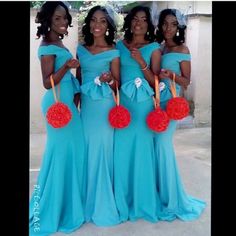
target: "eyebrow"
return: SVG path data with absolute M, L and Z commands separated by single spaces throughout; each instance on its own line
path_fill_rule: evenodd
M 99 19 L 106 19 L 106 17 L 100 17 Z M 98 19 L 97 17 L 93 16 L 92 18 Z
M 169 23 L 177 23 L 179 22 L 176 20 L 172 21 L 169 22 Z M 166 22 L 168 23 L 168 22 L 169 21 L 165 20 L 163 21 Z
M 147 18 L 147 16 L 143 16 L 139 17 L 138 16 L 134 16 L 134 18 Z

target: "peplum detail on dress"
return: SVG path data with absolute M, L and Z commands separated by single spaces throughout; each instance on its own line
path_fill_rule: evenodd
M 145 79 L 137 77 L 137 78 L 124 83 L 121 87 L 122 92 L 133 101 L 138 102 L 142 102 L 146 100 L 150 99 L 151 96 L 154 95 L 154 91 L 153 90 Z
M 108 98 L 112 97 L 112 91 L 109 85 L 105 83 L 101 83 L 101 85 L 97 84 L 93 81 L 89 81 L 81 86 L 81 92 L 86 95 L 93 99 L 94 100 L 99 100 L 104 98 Z

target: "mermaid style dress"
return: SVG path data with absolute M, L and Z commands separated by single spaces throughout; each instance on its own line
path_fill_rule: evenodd
M 173 140 L 173 135 L 176 129 L 177 121 L 171 120 L 167 129 L 165 132 L 155 133 L 155 147 L 157 175 L 157 189 L 160 194 L 161 201 L 163 206 L 163 217 L 160 219 L 171 221 L 178 218 L 184 221 L 188 221 L 193 220 L 199 217 L 205 207 L 205 202 L 186 194 L 180 177 L 175 155 L 174 151 Z M 181 73 L 180 66 L 180 62 L 185 61 L 190 61 L 190 54 L 178 53 L 173 52 L 162 55 L 161 68 L 170 70 L 174 72 L 178 75 L 182 74 Z M 161 91 L 160 96 L 160 105 L 162 109 L 166 109 L 166 105 L 169 99 L 173 97 L 170 91 L 170 82 L 168 78 L 161 80 L 165 84 L 165 88 Z M 180 85 L 176 84 L 176 91 L 178 96 L 180 90 Z
M 119 41 L 116 46 L 120 51 L 121 67 L 121 78 L 120 103 L 128 109 L 131 114 L 131 121 L 128 127 L 123 129 L 115 130 L 114 164 L 115 186 L 115 197 L 121 220 L 125 221 L 129 220 L 134 221 L 141 218 L 153 222 L 157 222 L 158 218 L 157 213 L 160 209 L 159 197 L 156 190 L 154 158 L 154 144 L 153 140 L 154 134 L 148 127 L 146 123 L 146 118 L 149 112 L 154 109 L 153 98 L 154 91 L 147 82 L 141 69 L 137 62 L 131 57 L 130 52 L 123 42 Z M 139 49 L 147 64 L 150 65 L 150 59 L 153 51 L 160 48 L 159 44 L 154 42 L 144 46 Z
M 99 83 L 97 80 L 102 73 L 105 72 L 110 71 L 110 64 L 113 59 L 119 57 L 119 51 L 115 49 L 93 54 L 87 50 L 84 46 L 79 44 L 77 48 L 77 56 L 80 62 L 82 83 L 81 88 L 81 116 L 85 135 L 87 159 L 86 185 L 86 193 L 85 214 L 86 222 L 92 222 L 98 226 L 108 226 L 115 225 L 120 223 L 119 216 L 115 201 L 113 187 L 113 146 L 114 130 L 110 125 L 108 119 L 108 114 L 110 110 L 115 104 L 110 86 L 106 83 Z
M 85 146 L 81 120 L 80 115 L 73 101 L 74 95 L 80 91 L 79 83 L 68 69 L 60 83 L 60 101 L 68 105 L 72 113 L 72 119 L 67 125 L 61 128 L 54 128 L 46 122 L 47 140 L 42 164 L 36 185 L 30 201 L 30 211 L 29 215 L 30 219 L 30 236 L 45 236 L 60 231 L 60 232 L 69 233 L 79 228 L 84 221 L 83 204 L 84 175 L 85 153 Z M 54 45 L 39 46 L 38 54 L 39 58 L 44 55 L 55 55 L 55 72 L 68 60 L 72 58 L 72 54 L 65 48 Z M 42 111 L 45 117 L 48 108 L 55 103 L 52 89 L 48 89 L 45 94 L 42 100 Z M 58 86 L 56 85 L 56 91 Z

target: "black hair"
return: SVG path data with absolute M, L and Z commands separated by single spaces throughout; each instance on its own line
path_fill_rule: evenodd
M 71 22 L 72 24 L 72 17 L 69 12 L 68 8 L 63 2 L 59 1 L 47 1 L 41 6 L 40 10 L 37 14 L 35 19 L 35 23 L 40 23 L 41 25 L 37 27 L 37 31 L 36 35 L 37 35 L 39 39 L 41 36 L 45 36 L 49 31 L 48 30 L 50 26 L 51 28 L 51 23 L 52 17 L 55 11 L 55 10 L 58 6 L 62 6 L 65 9 L 67 18 L 68 20 L 68 24 L 71 28 L 72 27 Z M 62 38 L 65 36 L 61 34 L 60 37 Z
M 136 13 L 141 11 L 145 12 L 148 26 L 147 32 L 149 32 L 149 34 L 145 34 L 145 40 L 148 40 L 149 42 L 153 42 L 155 38 L 154 32 L 154 28 L 153 24 L 151 20 L 150 8 L 149 7 L 141 6 L 137 6 L 133 8 L 132 8 L 128 14 L 126 16 L 124 20 L 123 31 L 125 32 L 124 37 L 124 38 L 127 42 L 131 42 L 133 35 L 133 34 L 131 31 L 131 23 L 136 14 Z
M 115 24 L 113 20 L 108 13 L 105 7 L 99 6 L 99 5 L 90 9 L 84 21 L 84 24 L 82 28 L 82 34 L 84 38 L 85 43 L 87 46 L 91 46 L 94 42 L 93 35 L 90 31 L 90 23 L 91 19 L 95 12 L 99 10 L 105 13 L 106 21 L 107 19 L 108 29 L 109 35 L 105 35 L 105 41 L 106 41 L 108 45 L 110 45 L 114 44 L 114 40 L 115 32 L 117 31 L 116 28 Z
M 158 25 L 158 29 L 156 33 L 156 39 L 158 43 L 161 43 L 164 39 L 164 37 L 162 27 L 164 23 L 164 21 L 167 15 L 172 15 L 176 17 L 178 21 L 178 18 L 176 16 L 176 9 L 165 9 L 161 11 L 159 18 Z M 177 28 L 179 32 L 179 36 L 174 35 L 173 41 L 178 45 L 180 45 L 184 43 L 185 41 L 185 29 L 187 28 L 186 25 L 181 25 L 180 26 L 179 21 L 178 24 Z

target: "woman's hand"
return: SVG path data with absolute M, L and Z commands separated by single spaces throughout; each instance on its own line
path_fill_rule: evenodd
M 67 68 L 78 68 L 80 65 L 78 60 L 76 59 L 71 59 L 67 61 L 65 65 L 66 65 Z
M 161 69 L 161 71 L 159 75 L 160 80 L 161 79 L 168 78 L 172 80 L 173 78 L 173 72 L 170 70 L 165 69 Z
M 107 82 L 107 83 L 111 82 L 112 78 L 113 80 L 111 72 L 109 70 L 108 72 L 102 73 L 99 79 L 101 82 Z
M 141 67 L 141 68 L 145 67 L 146 63 L 143 58 L 140 52 L 137 48 L 132 48 L 130 49 L 131 55 L 131 56 L 136 62 L 137 60 L 137 62 Z

